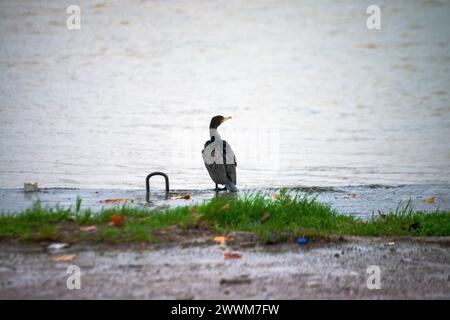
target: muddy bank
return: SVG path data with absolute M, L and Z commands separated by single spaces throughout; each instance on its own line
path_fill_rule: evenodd
M 51 299 L 110 299 L 114 298 L 133 299 L 141 298 L 148 299 L 317 299 L 328 298 L 361 299 L 450 299 L 450 238 L 409 239 L 395 238 L 349 238 L 339 241 L 323 243 L 313 241 L 303 248 L 293 244 L 266 246 L 243 246 L 238 243 L 231 246 L 214 245 L 209 237 L 185 240 L 181 245 L 168 244 L 153 246 L 138 244 L 132 246 L 120 245 L 76 245 L 57 251 L 49 251 L 46 244 L 27 244 L 11 242 L 0 242 L 0 299 L 40 298 Z M 66 286 L 68 265 L 78 265 L 81 270 L 81 290 L 69 290 Z M 369 265 L 378 265 L 381 271 L 381 290 L 369 290 L 366 284 L 369 274 L 365 272 Z M 70 257 L 70 261 L 53 261 L 60 256 Z M 238 254 L 229 259 L 224 259 L 224 253 Z
M 373 213 L 394 211 L 400 203 L 405 203 L 410 199 L 416 211 L 450 210 L 450 184 L 440 184 L 438 185 L 413 185 L 391 186 L 374 185 L 335 187 L 294 187 L 288 189 L 290 194 L 295 194 L 316 196 L 319 202 L 328 203 L 339 212 L 353 215 L 363 218 L 369 218 Z M 170 199 L 166 199 L 164 190 L 154 190 L 148 199 L 144 190 L 94 189 L 75 189 L 51 188 L 49 189 L 42 189 L 38 192 L 24 193 L 22 189 L 0 189 L 0 213 L 20 212 L 30 207 L 38 200 L 45 206 L 54 207 L 58 205 L 62 207 L 74 207 L 77 197 L 82 199 L 81 209 L 88 208 L 95 211 L 114 206 L 104 202 L 109 199 L 125 199 L 127 205 L 142 208 L 162 208 L 196 204 L 213 198 L 217 195 L 211 190 L 207 189 L 201 190 L 172 190 Z M 269 195 L 279 193 L 280 189 L 276 188 L 266 188 L 254 189 L 242 189 L 239 194 L 263 192 Z M 433 203 L 426 202 L 427 197 L 434 197 Z M 180 199 L 180 196 L 189 194 L 189 199 Z M 220 192 L 219 196 L 224 197 L 231 196 Z

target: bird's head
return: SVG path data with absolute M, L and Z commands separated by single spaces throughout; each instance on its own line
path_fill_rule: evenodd
M 220 115 L 216 116 L 214 116 L 211 120 L 210 125 L 210 129 L 216 129 L 224 122 L 232 118 L 230 117 L 224 117 Z

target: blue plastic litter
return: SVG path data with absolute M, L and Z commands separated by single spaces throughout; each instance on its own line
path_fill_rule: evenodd
M 309 240 L 308 238 L 300 237 L 296 239 L 296 242 L 300 245 L 305 245 L 307 244 Z

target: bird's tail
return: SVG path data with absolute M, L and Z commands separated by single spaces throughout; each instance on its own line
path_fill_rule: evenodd
M 233 182 L 228 182 L 226 185 L 227 190 L 230 192 L 237 192 L 239 191 L 236 186 Z

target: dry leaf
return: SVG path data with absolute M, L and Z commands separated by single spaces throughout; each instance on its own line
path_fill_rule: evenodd
M 80 227 L 80 231 L 87 232 L 95 232 L 97 231 L 97 227 L 95 226 L 87 226 L 83 227 Z
M 74 260 L 76 256 L 74 255 L 62 255 L 58 256 L 50 256 L 49 259 L 56 262 L 72 261 Z
M 222 236 L 218 236 L 213 239 L 214 241 L 219 243 L 220 245 L 224 245 L 225 243 L 233 240 L 233 239 L 228 237 Z
M 276 199 L 277 197 L 278 199 L 279 195 L 275 193 L 274 194 L 273 192 L 272 197 Z
M 123 227 L 125 223 L 125 219 L 122 215 L 118 214 L 113 214 L 109 216 L 109 221 L 110 221 L 109 225 L 117 227 Z
M 243 256 L 237 253 L 224 253 L 224 258 L 225 260 L 236 259 L 241 259 L 242 257 Z
M 432 204 L 435 203 L 435 197 L 433 196 L 434 197 L 429 197 L 425 199 L 425 202 Z
M 189 194 L 184 194 L 186 195 L 182 195 L 171 197 L 171 199 L 180 199 L 189 200 L 191 198 Z
M 129 199 L 120 198 L 116 198 L 114 199 L 109 199 L 101 200 L 100 203 L 109 204 L 117 204 L 127 202 L 133 202 L 133 200 Z
M 220 210 L 222 211 L 225 210 L 229 209 L 230 205 L 228 203 L 224 205 L 223 205 Z

